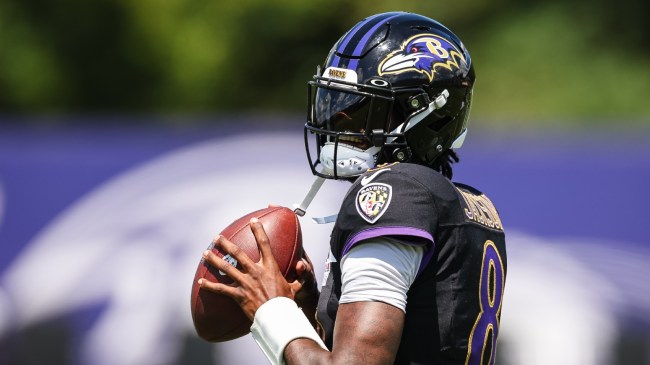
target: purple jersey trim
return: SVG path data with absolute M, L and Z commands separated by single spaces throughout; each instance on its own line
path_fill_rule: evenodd
M 416 277 L 417 278 L 426 267 L 428 265 L 432 258 L 435 250 L 434 249 L 435 243 L 428 247 L 424 254 L 419 267 Z
M 372 238 L 383 236 L 407 236 L 423 238 L 431 242 L 433 244 L 427 248 L 421 262 L 416 276 L 419 276 L 422 271 L 426 267 L 433 256 L 434 250 L 434 241 L 432 235 L 428 232 L 418 228 L 399 226 L 393 226 L 391 227 L 373 227 L 359 232 L 350 238 L 346 243 L 341 254 L 341 258 L 350 251 L 353 246 L 361 241 Z M 407 242 L 403 242 L 406 244 L 411 244 Z

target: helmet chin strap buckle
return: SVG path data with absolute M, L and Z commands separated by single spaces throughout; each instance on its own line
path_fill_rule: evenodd
M 434 110 L 439 109 L 446 105 L 449 95 L 449 93 L 447 89 L 445 89 L 438 95 L 430 105 L 430 109 L 432 104 L 434 108 Z
M 438 95 L 437 95 L 433 101 L 429 103 L 428 107 L 416 115 L 409 119 L 405 126 L 403 131 L 405 132 L 414 127 L 420 122 L 424 119 L 435 110 L 440 109 L 446 105 L 449 96 L 449 92 L 446 88 Z

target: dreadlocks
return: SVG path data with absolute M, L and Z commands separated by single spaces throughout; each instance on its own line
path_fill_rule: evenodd
M 451 180 L 453 175 L 452 164 L 459 162 L 459 158 L 457 154 L 451 149 L 449 149 L 444 152 L 437 158 L 435 160 L 431 166 L 434 170 L 438 171 L 447 178 Z

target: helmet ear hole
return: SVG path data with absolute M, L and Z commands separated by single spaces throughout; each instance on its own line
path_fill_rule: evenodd
M 443 117 L 438 119 L 427 125 L 428 129 L 429 129 L 435 132 L 440 132 L 447 124 L 453 120 L 453 118 L 449 116 L 445 116 Z

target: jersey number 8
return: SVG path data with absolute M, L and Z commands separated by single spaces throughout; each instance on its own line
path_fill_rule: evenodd
M 465 364 L 470 365 L 494 364 L 496 348 L 496 340 L 498 335 L 499 325 L 499 320 L 503 296 L 505 276 L 503 264 L 497 248 L 493 242 L 489 240 L 484 244 L 479 291 L 479 296 L 480 310 L 470 335 L 468 345 L 468 352 Z

